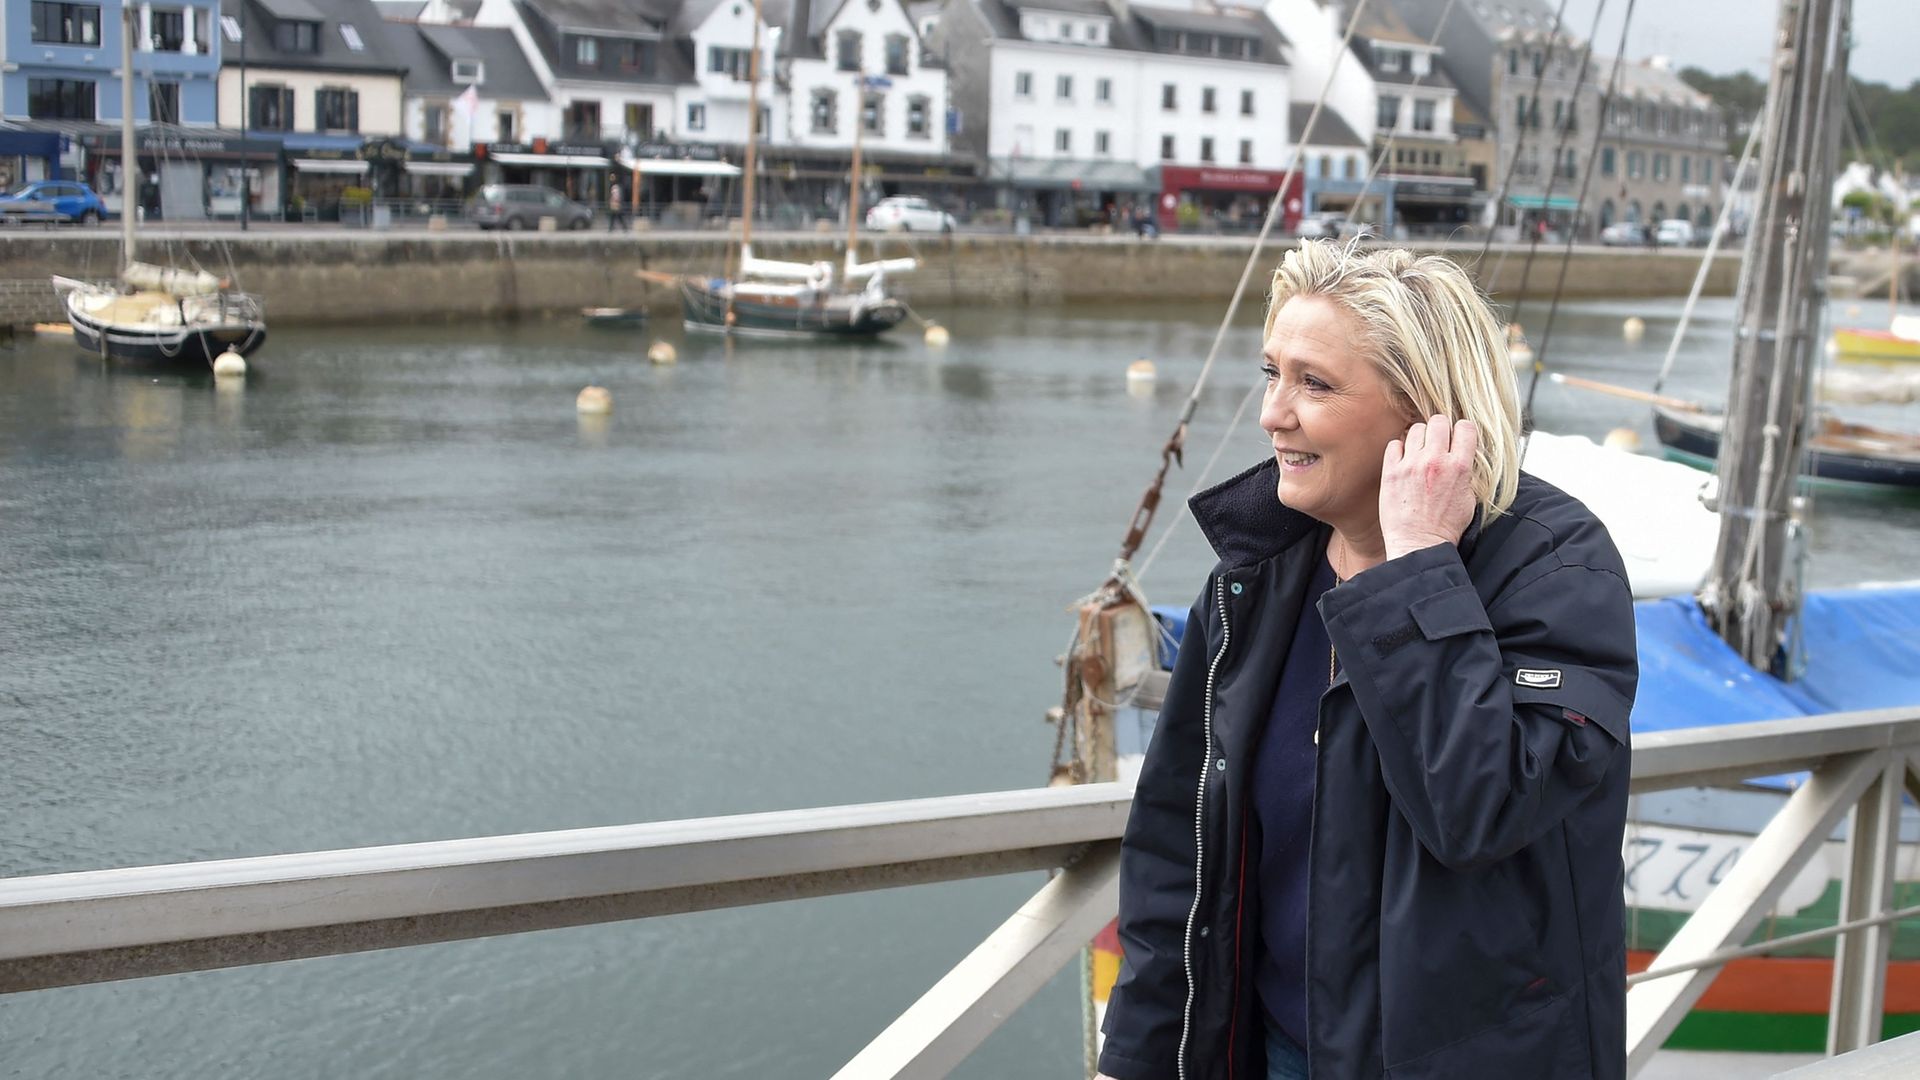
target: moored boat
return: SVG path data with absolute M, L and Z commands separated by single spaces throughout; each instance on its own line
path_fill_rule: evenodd
M 1842 358 L 1853 358 L 1880 361 L 1920 361 L 1920 339 L 1904 336 L 1891 330 L 1849 329 L 1842 328 L 1833 330 L 1832 340 L 1837 355 Z
M 1920 488 L 1920 436 L 1829 419 L 1809 433 L 1804 473 L 1822 480 L 1897 488 Z M 1725 421 L 1722 415 L 1705 411 L 1688 412 L 1658 405 L 1654 409 L 1655 435 L 1672 456 L 1708 467 L 1718 457 Z

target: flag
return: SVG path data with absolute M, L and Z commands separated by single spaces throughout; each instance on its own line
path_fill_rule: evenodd
M 470 118 L 478 107 L 479 101 L 476 84 L 469 84 L 466 90 L 454 100 L 455 107 L 459 109 L 462 114 Z

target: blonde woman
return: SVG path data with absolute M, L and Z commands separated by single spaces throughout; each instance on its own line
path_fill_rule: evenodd
M 1220 559 L 1191 614 L 1124 838 L 1119 927 L 1126 960 L 1108 1008 L 1101 1072 L 1119 1080 L 1458 1078 L 1615 1080 L 1625 1075 L 1622 844 L 1629 775 L 1628 718 L 1637 681 L 1633 612 L 1622 561 L 1603 527 L 1577 500 L 1518 470 L 1520 411 L 1500 324 L 1464 272 L 1444 258 L 1307 241 L 1274 274 L 1260 367 L 1267 381 L 1260 422 L 1273 447 L 1270 459 L 1193 499 L 1192 511 Z

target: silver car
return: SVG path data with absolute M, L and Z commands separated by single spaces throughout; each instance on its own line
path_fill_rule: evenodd
M 549 188 L 532 185 L 493 184 L 482 187 L 469 207 L 469 217 L 482 229 L 500 228 L 506 230 L 537 229 L 543 217 L 555 217 L 558 228 L 565 230 L 586 230 L 593 222 L 593 210 Z

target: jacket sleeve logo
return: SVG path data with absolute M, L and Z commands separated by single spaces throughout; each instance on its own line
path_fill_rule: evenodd
M 1521 686 L 1540 688 L 1557 688 L 1561 686 L 1562 672 L 1556 669 L 1517 669 L 1515 677 L 1516 683 Z

